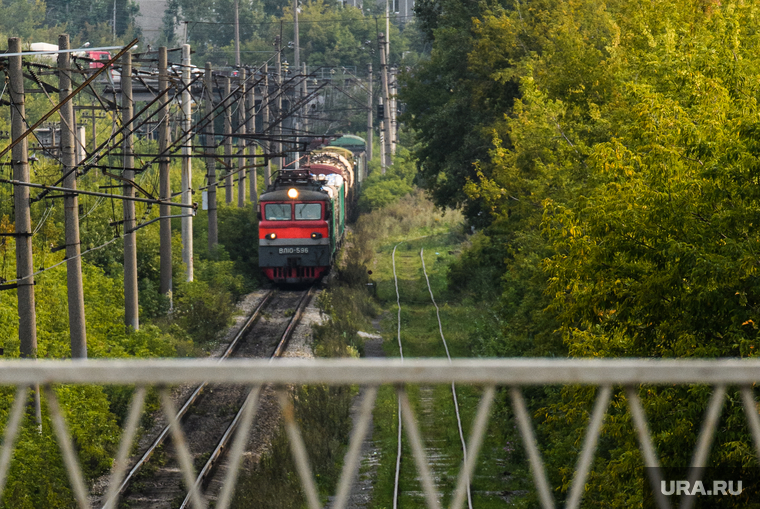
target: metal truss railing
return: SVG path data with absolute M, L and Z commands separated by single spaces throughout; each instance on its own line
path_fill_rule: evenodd
M 756 450 L 760 459 L 760 417 L 751 386 L 760 380 L 760 361 L 732 359 L 709 360 L 571 359 L 416 359 L 308 360 L 284 359 L 275 361 L 234 359 L 219 363 L 213 360 L 97 360 L 75 361 L 0 361 L 0 385 L 17 387 L 16 397 L 6 424 L 0 459 L 0 494 L 4 486 L 25 407 L 27 391 L 36 386 L 43 386 L 53 425 L 79 509 L 89 508 L 88 494 L 65 421 L 52 388 L 54 384 L 112 384 L 137 386 L 109 484 L 108 507 L 115 506 L 116 493 L 125 473 L 127 457 L 142 413 L 146 385 L 160 388 L 162 408 L 169 422 L 182 473 L 196 509 L 207 507 L 196 485 L 191 456 L 176 417 L 177 413 L 166 387 L 173 384 L 202 382 L 236 384 L 250 387 L 240 431 L 230 450 L 230 465 L 216 508 L 227 509 L 231 501 L 247 434 L 255 417 L 261 385 L 316 384 L 358 384 L 367 386 L 348 448 L 333 507 L 345 507 L 380 384 L 396 385 L 406 431 L 429 509 L 441 507 L 418 426 L 403 384 L 472 384 L 484 387 L 467 444 L 468 454 L 461 468 L 450 508 L 461 509 L 466 498 L 468 479 L 472 479 L 497 386 L 507 388 L 530 464 L 538 497 L 543 508 L 555 507 L 530 416 L 520 387 L 538 385 L 580 384 L 599 387 L 565 508 L 579 507 L 614 386 L 623 386 L 645 466 L 658 468 L 659 464 L 638 392 L 639 384 L 706 384 L 714 387 L 691 462 L 692 475 L 706 465 L 728 385 L 738 385 Z M 280 404 L 291 447 L 309 509 L 319 509 L 321 505 L 300 430 L 295 419 L 291 400 L 281 391 Z M 669 501 L 657 488 L 653 490 L 660 509 L 669 508 Z M 659 469 L 649 468 L 652 487 L 660 486 Z M 680 507 L 691 507 L 695 497 L 685 497 Z

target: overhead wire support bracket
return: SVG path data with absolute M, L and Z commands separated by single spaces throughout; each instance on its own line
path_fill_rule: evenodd
M 140 39 L 135 39 L 126 46 L 107 62 L 100 69 L 87 79 L 76 89 L 63 100 L 61 101 L 53 108 L 40 118 L 37 122 L 0 152 L 0 158 L 9 152 L 15 146 L 24 139 L 53 115 L 64 105 L 105 71 L 110 69 L 111 65 L 130 49 L 138 43 Z
M 187 205 L 179 203 L 169 202 L 162 200 L 123 196 L 107 193 L 102 193 L 69 188 L 30 183 L 6 179 L 0 179 L 0 182 L 28 187 L 44 189 L 50 191 L 59 191 L 69 195 L 79 194 L 124 200 L 141 202 L 153 204 L 160 204 L 196 210 L 198 205 L 195 203 Z
M 127 234 L 134 232 L 139 229 L 143 227 L 147 226 L 158 221 L 162 219 L 174 218 L 191 217 L 195 217 L 195 214 L 179 214 L 177 215 L 161 216 L 140 224 L 136 226 L 136 227 L 125 232 Z M 115 223 L 110 223 L 113 225 Z
M 123 125 L 92 152 L 88 154 L 86 159 L 97 157 L 94 161 L 73 167 L 69 172 L 78 171 L 82 168 L 81 174 L 85 174 L 92 168 L 97 166 L 97 162 L 109 155 L 114 155 L 110 153 L 116 146 L 116 145 L 101 152 L 108 144 L 112 142 L 115 137 L 127 129 L 127 125 Z M 133 118 L 136 118 L 147 110 L 165 94 L 169 92 L 170 88 L 161 93 L 142 108 Z M 159 110 L 156 110 L 143 120 L 138 123 L 132 121 L 133 128 L 128 132 L 133 133 L 151 118 L 157 114 Z M 48 191 L 43 191 L 31 200 L 33 203 L 44 198 Z M 58 179 L 54 185 L 61 183 L 68 173 Z

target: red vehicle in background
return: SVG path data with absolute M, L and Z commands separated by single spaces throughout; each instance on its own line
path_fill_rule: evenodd
M 88 64 L 90 68 L 99 68 L 103 67 L 105 62 L 109 61 L 113 57 L 109 51 L 104 51 L 87 51 L 85 54 L 86 57 L 94 60 Z
M 85 57 L 91 59 L 89 66 L 90 69 L 98 69 L 103 67 L 112 57 L 111 53 L 109 51 L 101 50 L 85 51 Z M 113 69 L 112 68 L 109 72 L 110 77 L 103 77 L 107 80 L 113 83 L 120 83 L 120 74 Z
M 83 49 L 72 52 L 74 57 L 83 57 L 90 60 L 87 65 L 91 69 L 98 69 L 103 67 L 112 57 L 111 52 L 104 50 L 90 50 L 86 48 L 90 43 L 86 43 Z M 31 43 L 28 49 L 36 54 L 36 58 L 47 63 L 55 63 L 57 59 L 59 49 L 58 45 L 43 43 Z M 108 76 L 102 76 L 106 81 L 117 82 L 120 80 L 120 74 L 116 72 L 112 69 Z

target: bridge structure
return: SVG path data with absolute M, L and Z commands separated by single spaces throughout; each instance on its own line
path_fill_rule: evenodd
M 482 395 L 469 434 L 467 459 L 463 462 L 450 508 L 461 509 L 464 505 L 467 481 L 474 473 L 497 391 L 507 392 L 530 465 L 534 488 L 543 509 L 556 507 L 532 421 L 521 391 L 528 386 L 557 385 L 583 385 L 597 387 L 596 401 L 587 426 L 565 508 L 579 508 L 613 391 L 622 387 L 646 468 L 658 508 L 670 508 L 671 499 L 659 489 L 662 479 L 658 469 L 660 465 L 639 394 L 648 384 L 707 385 L 713 387 L 690 466 L 689 480 L 696 480 L 707 462 L 728 387 L 738 386 L 756 452 L 760 459 L 760 416 L 752 386 L 760 380 L 760 361 L 751 359 L 677 360 L 631 359 L 545 359 L 541 358 L 497 359 L 373 359 L 280 359 L 272 362 L 260 359 L 204 360 L 93 360 L 47 361 L 22 360 L 0 362 L 0 385 L 16 386 L 16 397 L 5 428 L 0 458 L 0 495 L 4 487 L 22 417 L 27 410 L 27 393 L 37 386 L 43 387 L 55 432 L 79 509 L 89 508 L 88 494 L 68 429 L 52 388 L 59 384 L 98 384 L 133 385 L 137 387 L 108 486 L 118 486 L 125 473 L 127 455 L 142 413 L 146 387 L 157 387 L 162 396 L 163 410 L 171 424 L 175 447 L 187 449 L 166 387 L 177 384 L 207 382 L 246 386 L 255 396 L 266 383 L 283 388 L 291 384 L 360 385 L 371 388 L 366 392 L 349 446 L 333 507 L 343 508 L 359 458 L 359 451 L 371 417 L 378 385 L 395 385 L 401 406 L 404 429 L 410 444 L 428 508 L 440 507 L 422 437 L 406 393 L 407 384 L 468 384 L 482 387 Z M 297 422 L 286 398 L 281 398 L 282 412 L 301 483 L 310 509 L 320 509 L 315 480 Z M 230 452 L 231 464 L 216 508 L 229 508 L 240 464 L 245 440 L 236 438 Z M 189 492 L 193 492 L 195 475 L 191 461 L 180 462 Z M 246 426 L 255 418 L 257 397 L 251 397 Z M 693 507 L 695 496 L 685 496 L 678 507 Z M 195 495 L 192 507 L 206 507 L 202 498 Z

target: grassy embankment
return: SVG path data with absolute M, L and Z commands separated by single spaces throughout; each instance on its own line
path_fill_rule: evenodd
M 420 250 L 424 249 L 425 264 L 433 293 L 440 308 L 444 334 L 452 357 L 471 357 L 483 330 L 497 326 L 489 305 L 483 306 L 482 296 L 465 295 L 450 287 L 447 277 L 448 268 L 468 242 L 464 234 L 461 215 L 450 210 L 443 216 L 419 193 L 360 218 L 356 233 L 375 232 L 371 268 L 377 287 L 377 301 L 382 310 L 381 326 L 386 356 L 398 356 L 396 297 L 391 254 L 397 244 L 396 261 L 401 307 L 401 335 L 404 357 L 445 357 L 445 349 L 439 333 L 435 310 L 430 298 L 421 263 Z M 433 471 L 447 505 L 451 500 L 460 468 L 462 453 L 450 385 L 430 387 L 407 386 L 426 446 L 437 448 Z M 476 473 L 472 481 L 473 501 L 480 507 L 500 507 L 505 503 L 500 495 L 507 490 L 506 471 L 514 472 L 512 439 L 502 417 L 493 416 L 480 456 Z M 375 484 L 372 507 L 384 508 L 392 505 L 398 427 L 397 403 L 393 387 L 382 387 L 375 412 L 374 439 L 381 452 L 381 461 Z M 411 450 L 404 436 L 402 458 L 400 504 L 406 507 L 425 507 Z M 468 439 L 482 388 L 470 386 L 458 386 L 457 391 L 464 433 Z
M 463 234 L 461 214 L 450 211 L 442 215 L 418 192 L 363 215 L 353 227 L 342 263 L 337 267 L 335 277 L 319 299 L 320 306 L 332 319 L 315 331 L 315 353 L 321 356 L 350 356 L 362 351 L 362 343 L 356 334 L 357 330 L 373 331 L 372 318 L 379 318 L 386 356 L 398 356 L 396 329 L 396 301 L 391 258 L 393 247 L 398 244 L 396 259 L 402 310 L 402 339 L 405 357 L 444 357 L 445 352 L 438 330 L 435 309 L 431 303 L 423 273 L 419 253 L 424 247 L 425 262 L 433 291 L 440 308 L 443 327 L 452 357 L 471 357 L 484 331 L 498 326 L 489 306 L 483 306 L 482 297 L 460 293 L 447 282 L 448 267 L 468 244 L 467 236 Z M 302 430 L 323 500 L 335 492 L 350 428 L 350 404 L 356 389 L 313 387 L 294 390 L 296 415 Z M 444 494 L 444 504 L 449 502 L 455 486 L 462 455 L 450 385 L 429 388 L 414 386 L 407 387 L 426 444 L 435 445 L 441 458 L 433 470 Z M 237 507 L 249 506 L 256 500 L 272 508 L 300 507 L 305 504 L 285 434 L 280 430 L 274 440 L 271 450 L 254 470 L 241 479 L 237 499 Z M 514 477 L 527 478 L 514 464 L 521 461 L 521 451 L 513 446 L 513 426 L 506 416 L 493 416 L 472 483 L 473 502 L 482 507 L 495 507 L 504 505 L 503 495 Z M 384 508 L 392 504 L 397 428 L 397 403 L 393 387 L 381 387 L 376 407 L 373 436 L 381 455 L 371 507 Z M 402 466 L 401 503 L 406 507 L 425 507 L 411 452 L 404 437 Z M 482 388 L 460 385 L 457 389 L 464 432 L 468 439 Z M 367 269 L 378 290 L 373 300 L 366 291 Z

